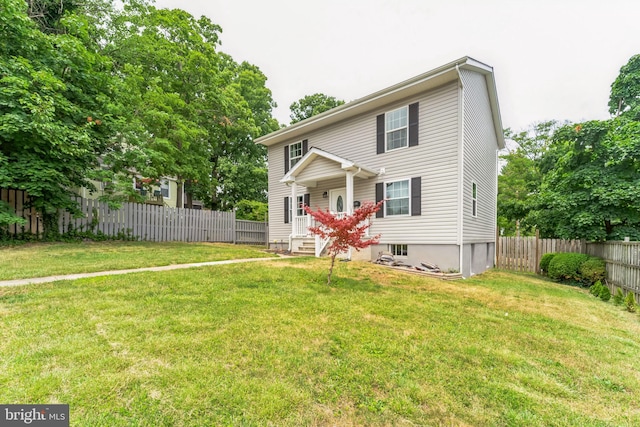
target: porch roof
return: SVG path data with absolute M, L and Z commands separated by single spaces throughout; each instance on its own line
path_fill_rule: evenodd
M 378 172 L 365 167 L 347 159 L 317 148 L 312 147 L 283 177 L 279 182 L 290 184 L 295 183 L 309 187 L 316 187 L 317 181 L 329 179 L 339 176 L 345 176 L 347 172 L 353 172 L 355 176 L 366 179 L 378 175 Z M 332 170 L 327 170 L 325 173 L 310 179 L 299 180 L 298 177 L 302 172 L 318 158 L 326 159 L 336 163 L 336 168 Z

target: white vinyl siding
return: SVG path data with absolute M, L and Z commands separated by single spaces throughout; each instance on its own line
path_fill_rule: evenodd
M 497 139 L 493 122 L 485 77 L 481 74 L 466 70 L 461 70 L 464 89 L 464 127 L 463 131 L 464 145 L 464 165 L 463 186 L 464 190 L 463 201 L 463 243 L 495 242 L 497 170 Z M 476 198 L 473 193 L 475 183 Z
M 305 135 L 310 145 L 347 159 L 375 171 L 384 168 L 384 173 L 368 179 L 354 177 L 354 201 L 375 201 L 375 184 L 403 180 L 409 177 L 421 177 L 421 215 L 379 219 L 372 218 L 371 235 L 381 234 L 380 243 L 386 245 L 401 242 L 405 244 L 456 244 L 457 228 L 458 188 L 458 83 L 452 82 L 414 98 L 401 100 L 323 129 L 312 131 Z M 376 147 L 376 116 L 405 106 L 419 101 L 419 146 L 377 154 Z M 291 195 L 291 187 L 279 182 L 283 175 L 284 165 L 283 146 L 298 141 L 294 139 L 268 147 L 269 175 L 269 195 L 270 241 L 287 239 L 291 231 L 291 224 L 284 224 L 283 198 Z M 332 177 L 330 181 L 318 181 L 315 187 L 298 186 L 297 194 L 310 193 L 312 209 L 328 207 L 328 199 L 322 199 L 322 192 L 332 189 L 345 187 L 344 173 L 337 164 L 332 170 L 341 175 Z M 306 180 L 319 175 L 313 162 L 302 174 Z
M 385 113 L 386 151 L 391 151 L 400 148 L 408 147 L 408 107 L 403 107 L 390 112 Z

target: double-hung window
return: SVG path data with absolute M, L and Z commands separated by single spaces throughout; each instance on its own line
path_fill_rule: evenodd
M 168 180 L 162 180 L 160 186 L 161 194 L 163 197 L 164 198 L 169 198 L 170 196 L 170 184 Z
M 307 215 L 306 211 L 303 210 L 304 200 L 303 195 L 298 195 L 297 198 L 297 202 L 296 204 L 297 208 L 296 212 L 296 216 L 303 216 Z M 291 203 L 289 204 L 290 208 L 290 217 L 293 218 L 291 210 L 293 204 Z
M 288 148 L 289 150 L 289 169 L 293 168 L 294 165 L 302 158 L 303 154 L 303 145 L 302 141 L 296 143 L 290 144 Z
M 390 182 L 385 184 L 385 197 L 386 201 L 385 206 L 385 216 L 404 215 L 409 215 L 410 211 L 410 194 L 409 179 L 400 181 Z
M 405 106 L 385 114 L 386 149 L 388 151 L 394 150 L 400 148 L 408 147 L 408 107 Z

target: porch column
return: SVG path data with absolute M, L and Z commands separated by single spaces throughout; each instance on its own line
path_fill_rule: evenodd
M 350 215 L 353 213 L 354 193 L 354 179 L 353 172 L 347 170 L 346 175 L 346 213 Z
M 290 205 L 291 211 L 291 216 L 292 236 L 296 236 L 297 201 L 297 183 L 294 181 L 291 185 L 291 201 Z

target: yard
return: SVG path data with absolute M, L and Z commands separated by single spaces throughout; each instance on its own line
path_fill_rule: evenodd
M 579 426 L 640 425 L 637 402 L 640 397 L 640 328 L 639 317 L 597 300 L 581 290 L 522 275 L 493 271 L 468 280 L 449 282 L 415 276 L 367 263 L 339 263 L 332 288 L 326 286 L 327 259 L 300 258 L 153 273 L 142 273 L 0 289 L 0 403 L 69 403 L 72 426 L 337 425 L 418 425 Z
M 0 280 L 6 280 L 78 273 L 96 272 L 110 270 L 117 270 L 214 261 L 242 258 L 270 257 L 271 255 L 256 247 L 218 243 L 149 242 L 141 241 L 124 242 L 118 241 L 100 242 L 57 243 L 43 244 L 31 244 L 13 247 L 0 247 Z

